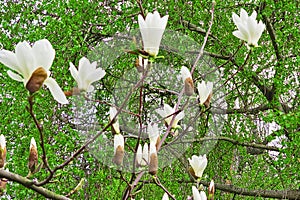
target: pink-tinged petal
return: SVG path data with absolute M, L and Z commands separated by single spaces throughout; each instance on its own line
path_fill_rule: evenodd
M 46 39 L 41 39 L 43 40 L 36 41 L 33 46 L 32 49 L 32 51 L 35 57 L 37 67 L 42 67 L 47 71 L 49 70 L 52 64 L 55 57 L 55 51 L 52 46 L 50 42 Z
M 17 74 L 10 70 L 8 70 L 7 73 L 12 79 L 20 82 L 23 82 L 25 80 L 18 74 Z
M 60 103 L 63 104 L 67 104 L 69 103 L 64 93 L 57 83 L 53 78 L 50 77 L 46 79 L 44 83 L 47 86 L 55 100 Z
M 248 13 L 242 8 L 241 7 L 240 17 L 241 21 L 246 21 L 248 18 Z
M 23 42 L 19 42 L 16 46 L 15 52 L 18 61 L 18 65 L 22 75 L 23 75 L 24 79 L 27 80 L 31 77 L 31 75 L 33 72 L 38 66 L 36 66 L 35 61 L 34 55 L 33 54 L 32 49 L 29 44 L 25 41 Z
M 11 69 L 19 73 L 21 73 L 21 72 L 18 66 L 17 59 L 16 55 L 13 52 L 5 50 L 1 50 L 0 53 L 0 62 Z
M 251 18 L 253 18 L 255 20 L 257 16 L 257 12 L 254 10 L 250 17 Z

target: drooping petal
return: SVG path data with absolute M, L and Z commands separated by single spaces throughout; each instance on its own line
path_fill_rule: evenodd
M 17 74 L 10 70 L 8 70 L 7 73 L 12 79 L 20 82 L 23 82 L 24 80 L 21 76 Z
M 14 53 L 10 51 L 5 50 L 1 50 L 0 53 L 0 62 L 11 69 L 19 73 L 21 73 L 21 71 L 18 66 L 17 58 L 15 54 L 16 53 Z
M 36 41 L 33 46 L 32 49 L 32 51 L 35 57 L 36 63 L 36 67 L 43 67 L 46 71 L 50 70 L 50 68 L 52 64 L 55 57 L 55 51 L 52 46 L 50 42 L 46 39 L 41 39 L 43 40 Z
M 46 79 L 44 83 L 47 86 L 55 100 L 60 103 L 63 104 L 68 104 L 68 101 L 64 93 L 57 83 L 53 78 L 50 77 Z

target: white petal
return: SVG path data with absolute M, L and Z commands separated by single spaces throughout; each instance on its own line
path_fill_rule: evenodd
M 32 147 L 37 148 L 36 142 L 34 138 L 32 136 L 30 144 L 30 150 Z
M 183 80 L 183 84 L 187 78 L 191 78 L 192 79 L 191 73 L 190 72 L 188 68 L 184 66 L 182 66 L 181 71 L 182 78 Z
M 207 197 L 205 192 L 203 190 L 202 192 L 201 190 L 200 195 L 201 200 L 207 200 Z
M 142 155 L 143 158 L 141 164 L 142 165 L 144 166 L 148 164 L 149 160 L 149 150 L 148 145 L 146 142 L 143 147 L 143 157 Z
M 57 83 L 53 78 L 50 77 L 46 79 L 44 83 L 47 86 L 55 100 L 60 103 L 63 104 L 68 104 L 68 100 L 67 100 L 65 95 L 64 93 Z
M 142 160 L 143 153 L 142 152 L 142 145 L 140 144 L 139 143 L 136 155 L 136 160 L 138 164 L 141 164 Z
M 1 50 L 0 53 L 0 62 L 11 69 L 17 72 L 21 73 L 21 72 L 18 66 L 17 59 L 16 55 L 13 52 L 5 50 Z
M 55 55 L 55 51 L 52 46 L 50 42 L 46 39 L 41 39 L 43 40 L 36 41 L 33 46 L 32 48 L 33 54 L 35 58 L 37 67 L 42 67 L 47 71 L 49 70 L 53 62 Z
M 242 8 L 241 7 L 240 17 L 241 21 L 246 21 L 248 18 L 248 13 Z
M 168 194 L 166 193 L 164 193 L 162 200 L 169 200 Z
M 3 150 L 6 146 L 6 142 L 5 138 L 3 134 L 1 134 L 0 137 L 0 146 Z
M 192 186 L 193 200 L 202 200 L 200 194 L 198 190 L 195 186 Z
M 246 35 L 243 34 L 239 31 L 235 31 L 234 30 L 233 35 L 240 39 L 244 41 L 248 41 L 246 40 L 248 39 Z
M 124 139 L 123 135 L 119 134 L 115 134 L 114 137 L 114 155 L 116 152 L 116 150 L 118 146 L 120 146 L 124 148 Z
M 197 87 L 200 99 L 200 104 L 203 104 L 207 99 L 209 95 L 209 92 L 206 86 L 205 81 L 202 81 L 200 85 L 199 81 Z
M 33 72 L 37 67 L 35 63 L 35 59 L 33 53 L 32 54 L 32 49 L 29 44 L 25 41 L 23 42 L 19 42 L 16 46 L 15 52 L 18 62 L 19 69 L 25 80 L 28 80 Z
M 8 70 L 7 73 L 12 79 L 20 82 L 23 82 L 24 80 L 20 75 L 15 73 L 10 70 Z
M 78 80 L 80 78 L 78 76 L 78 72 L 76 68 L 73 64 L 74 63 L 70 62 L 70 66 L 69 69 L 72 76 L 76 82 L 79 88 L 80 88 L 78 81 L 79 82 Z
M 182 111 L 176 115 L 176 120 L 178 120 L 178 121 L 184 118 L 185 114 L 184 115 L 184 111 Z

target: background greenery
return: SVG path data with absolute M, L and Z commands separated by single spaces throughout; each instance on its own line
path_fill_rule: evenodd
M 221 187 L 227 184 L 252 191 L 257 190 L 299 190 L 300 185 L 299 174 L 300 165 L 299 150 L 300 139 L 299 81 L 299 3 L 295 1 L 218 1 L 214 12 L 215 18 L 205 51 L 219 55 L 219 57 L 209 57 L 210 61 L 216 64 L 211 68 L 220 71 L 221 76 L 219 84 L 224 92 L 227 109 L 211 108 L 223 113 L 224 125 L 219 135 L 225 138 L 218 140 L 213 150 L 207 153 L 208 166 L 204 173 L 204 181 L 214 180 L 220 187 L 216 190 L 215 199 L 260 199 L 259 195 L 242 196 L 239 192 L 229 191 Z M 73 62 L 77 67 L 80 57 L 88 55 L 89 51 L 106 39 L 118 33 L 129 32 L 138 28 L 137 19 L 140 9 L 136 1 L 74 1 L 28 1 L 7 1 L 0 3 L 1 22 L 0 29 L 1 48 L 13 51 L 16 44 L 24 40 L 33 42 L 46 37 L 56 50 L 56 57 L 51 69 L 52 75 L 65 91 L 71 89 L 74 83 L 69 71 L 69 62 Z M 31 137 L 35 137 L 38 143 L 39 134 L 30 115 L 26 110 L 28 94 L 21 83 L 12 80 L 6 75 L 7 68 L 0 64 L 0 115 L 1 119 L 0 133 L 6 136 L 7 144 L 7 167 L 10 171 L 23 176 L 27 175 L 28 150 Z M 76 199 L 120 199 L 127 185 L 124 179 L 130 181 L 131 173 L 122 173 L 123 179 L 117 171 L 105 165 L 86 150 L 64 169 L 59 171 L 53 183 L 47 184 L 46 188 L 60 194 L 66 194 L 76 187 L 82 177 L 86 179 L 83 188 L 70 197 Z M 34 111 L 44 128 L 48 158 L 51 168 L 61 163 L 81 146 L 84 142 L 71 122 L 72 105 L 63 106 L 57 105 L 47 90 L 41 90 L 37 96 Z M 146 13 L 157 9 L 162 15 L 169 14 L 167 29 L 177 31 L 191 38 L 201 45 L 205 34 L 196 30 L 193 26 L 207 30 L 211 16 L 211 1 L 143 1 L 142 5 Z M 187 172 L 188 165 L 187 158 L 201 150 L 201 138 L 205 133 L 205 127 L 200 126 L 199 133 L 204 133 L 191 144 L 184 157 L 175 161 L 169 166 L 160 169 L 158 175 L 163 185 L 178 199 L 184 199 L 191 194 L 192 181 Z M 242 7 L 250 14 L 254 9 L 259 14 L 257 18 L 272 27 L 277 39 L 272 39 L 272 32 L 265 30 L 259 42 L 260 47 L 253 50 L 246 65 L 242 65 L 249 50 L 231 33 L 236 29 L 231 18 L 232 12 L 239 13 Z M 111 99 L 112 91 L 120 77 L 128 70 L 134 68 L 134 59 L 127 57 L 121 63 L 116 63 L 106 70 L 107 74 L 104 79 L 97 84 L 97 99 L 106 101 Z M 155 185 L 150 175 L 146 174 L 137 188 L 141 188 L 135 199 L 161 199 L 164 191 Z M 5 199 L 42 199 L 42 196 L 18 183 L 8 182 Z M 97 114 L 100 128 L 107 124 L 107 113 L 109 106 L 98 103 Z M 275 157 L 271 155 L 271 151 L 265 150 L 276 137 L 280 147 Z M 179 70 L 183 62 L 180 57 L 174 57 L 169 64 L 171 69 Z M 157 95 L 157 102 L 163 99 L 171 103 L 176 97 Z M 42 171 L 34 176 L 40 180 L 48 175 Z M 196 70 L 194 77 L 197 81 L 205 76 Z M 262 149 L 251 148 L 252 144 L 262 144 Z M 270 127 L 270 123 L 276 124 L 277 129 Z

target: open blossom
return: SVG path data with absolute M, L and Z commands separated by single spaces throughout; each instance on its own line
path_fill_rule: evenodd
M 97 64 L 96 62 L 90 63 L 90 62 L 87 58 L 83 57 L 79 60 L 79 62 L 78 71 L 76 68 L 71 61 L 69 69 L 73 78 L 74 78 L 78 86 L 78 89 L 81 90 L 88 92 L 92 92 L 94 89 L 95 88 L 91 85 L 92 83 L 101 79 L 104 77 L 106 72 L 101 68 L 96 68 Z
M 207 165 L 207 160 L 206 155 L 201 156 L 201 155 L 198 156 L 194 155 L 193 154 L 192 159 L 188 158 L 190 164 L 193 170 L 193 174 L 191 175 L 198 177 L 196 178 L 201 178 L 204 170 L 205 170 L 205 169 Z
M 192 186 L 193 200 L 207 200 L 207 197 L 205 192 L 203 191 L 199 192 L 197 188 L 194 186 Z
M 194 91 L 194 85 L 192 77 L 190 72 L 188 68 L 184 66 L 182 66 L 181 71 L 183 81 L 184 85 L 185 93 L 188 97 L 189 96 L 193 95 Z
M 44 83 L 47 86 L 55 100 L 62 104 L 66 104 L 69 102 L 63 92 L 57 83 L 54 79 L 50 77 L 50 72 L 49 70 L 53 62 L 55 55 L 55 51 L 52 47 L 51 43 L 46 39 L 42 39 L 34 43 L 32 47 L 25 41 L 17 44 L 15 49 L 15 53 L 10 51 L 4 50 L 0 50 L 0 62 L 10 68 L 7 73 L 13 79 L 20 82 L 23 82 L 27 90 L 31 93 L 37 92 Z
M 0 137 L 0 168 L 3 168 L 5 166 L 6 158 L 6 142 L 5 138 L 3 134 L 1 134 Z
M 158 53 L 160 44 L 164 30 L 165 30 L 168 19 L 168 15 L 165 16 L 161 18 L 159 13 L 155 10 L 154 13 L 148 13 L 145 19 L 144 19 L 142 15 L 139 15 L 138 18 L 139 27 L 142 37 L 144 50 L 148 53 L 153 56 L 156 56 Z
M 240 18 L 237 14 L 233 13 L 232 16 L 234 22 L 238 29 L 239 30 L 234 31 L 233 34 L 235 36 L 242 40 L 246 41 L 248 45 L 249 46 L 253 46 L 257 47 L 258 45 L 258 41 L 260 38 L 265 28 L 265 23 L 264 25 L 260 19 L 259 23 L 258 24 L 256 19 L 257 15 L 256 11 L 252 11 L 254 12 L 249 17 L 247 12 L 243 9 L 241 9 L 240 16 Z
M 164 119 L 166 123 L 167 126 L 169 126 L 173 117 L 174 117 L 174 115 L 171 115 L 175 113 L 175 107 L 173 108 L 169 105 L 165 103 L 163 109 L 157 109 L 156 111 L 160 116 L 164 118 L 170 115 L 172 116 L 169 117 L 165 119 Z M 172 125 L 171 126 L 172 128 L 176 128 L 180 127 L 178 125 L 179 120 L 183 119 L 184 115 L 184 111 L 182 111 L 176 115 L 175 116 L 175 120 L 174 118 Z
M 212 97 L 212 92 L 213 84 L 212 82 L 208 82 L 206 85 L 205 81 L 200 82 L 202 83 L 198 83 L 197 87 L 199 95 L 200 101 L 201 106 L 203 104 L 207 107 L 209 106 L 211 97 Z
M 120 165 L 123 163 L 124 153 L 125 155 L 124 148 L 124 139 L 123 135 L 119 134 L 115 134 L 114 137 L 114 155 L 113 162 L 118 165 Z

